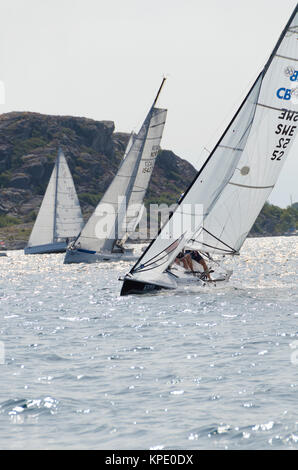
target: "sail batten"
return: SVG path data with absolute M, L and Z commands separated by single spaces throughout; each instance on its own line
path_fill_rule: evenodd
M 288 110 L 284 108 L 280 108 L 267 105 L 263 103 L 257 103 L 257 106 L 263 107 L 269 109 L 274 110 L 280 112 L 284 111 L 288 111 Z
M 275 57 L 277 57 L 288 60 L 294 61 L 298 61 L 298 60 L 297 58 L 282 56 L 284 55 L 275 54 Z
M 228 184 L 242 188 L 253 189 L 265 189 L 274 188 L 275 185 L 263 186 L 257 186 L 247 185 L 239 184 L 231 182 L 228 183 Z

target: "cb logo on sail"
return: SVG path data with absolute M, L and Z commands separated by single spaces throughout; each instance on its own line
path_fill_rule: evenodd
M 294 88 L 290 88 L 282 87 L 277 90 L 276 95 L 278 99 L 289 101 L 294 96 L 297 100 L 298 94 L 298 87 Z M 295 70 L 293 67 L 289 66 L 284 70 L 284 74 L 290 79 L 290 81 L 294 83 L 298 81 L 298 70 Z

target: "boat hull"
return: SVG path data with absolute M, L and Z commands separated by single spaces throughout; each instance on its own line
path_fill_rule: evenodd
M 147 294 L 153 293 L 162 290 L 172 290 L 181 287 L 186 288 L 184 287 L 190 286 L 203 287 L 209 285 L 222 285 L 229 282 L 232 272 L 231 270 L 225 274 L 215 278 L 209 281 L 208 279 L 204 280 L 200 279 L 200 273 L 194 275 L 191 273 L 184 273 L 177 276 L 168 270 L 166 273 L 163 273 L 163 277 L 161 277 L 155 281 L 142 282 L 129 274 L 123 278 L 118 280 L 123 280 L 122 290 L 121 288 L 120 296 L 132 295 Z M 164 276 L 168 276 L 167 280 Z
M 56 253 L 65 252 L 67 247 L 67 245 L 65 241 L 63 242 L 59 242 L 42 245 L 26 247 L 24 250 L 24 254 L 39 254 Z
M 139 280 L 131 274 L 127 274 L 124 278 L 118 280 L 123 280 L 122 290 L 121 288 L 120 296 L 135 294 L 144 294 L 153 293 L 164 289 L 167 290 L 174 290 L 177 286 L 177 276 L 172 274 L 171 272 L 167 271 L 160 276 L 156 279 L 152 281 L 149 277 L 146 281 Z
M 64 260 L 64 264 L 81 263 L 93 263 L 107 261 L 134 261 L 139 257 L 134 254 L 134 249 L 127 249 L 123 252 L 115 253 L 104 253 L 85 250 L 79 249 L 67 249 L 66 254 Z
M 125 279 L 123 283 L 122 288 L 120 294 L 120 296 L 132 295 L 138 295 L 152 293 L 159 291 L 166 288 L 157 285 L 135 281 L 136 280 Z

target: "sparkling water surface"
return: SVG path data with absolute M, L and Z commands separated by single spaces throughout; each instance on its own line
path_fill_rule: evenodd
M 25 256 L 22 251 L 9 252 L 9 257 L 0 257 L 0 336 L 2 355 L 0 359 L 0 449 L 298 449 L 298 237 L 293 237 L 247 239 L 240 256 L 226 263 L 233 265 L 234 273 L 227 286 L 185 287 L 152 295 L 119 297 L 121 283 L 117 277 L 128 271 L 132 263 L 115 263 L 63 265 L 64 254 Z

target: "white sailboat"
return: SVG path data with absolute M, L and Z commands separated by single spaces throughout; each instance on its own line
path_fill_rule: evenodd
M 138 134 L 132 134 L 126 149 L 124 157 L 116 175 L 88 221 L 74 243 L 69 246 L 66 253 L 64 263 L 96 262 L 103 260 L 131 260 L 136 259 L 132 249 L 125 246 L 126 240 L 135 229 L 142 215 L 144 198 L 149 184 L 160 145 L 166 118 L 167 110 L 155 107 L 158 98 L 166 78 L 164 78 L 153 103 Z
M 265 202 L 274 187 L 297 133 L 298 119 L 298 73 L 297 69 L 298 55 L 298 11 L 296 6 L 271 55 L 228 127 L 198 173 L 195 179 L 179 202 L 177 208 L 170 219 L 151 243 L 128 274 L 124 278 L 121 294 L 142 293 L 163 288 L 172 289 L 176 288 L 181 279 L 179 271 L 174 272 L 171 268 L 179 252 L 186 247 L 198 250 L 209 258 L 213 255 L 239 255 L 242 246 Z M 196 213 L 196 204 L 200 204 L 203 209 L 198 224 L 186 223 L 184 227 L 181 221 L 188 217 L 192 223 Z M 228 279 L 232 272 L 227 272 L 224 277 Z M 194 281 L 198 282 L 198 278 L 192 277 Z
M 57 158 L 37 217 L 30 236 L 28 244 L 24 251 L 25 254 L 37 254 L 62 252 L 66 250 L 68 243 L 76 237 L 80 231 L 83 225 L 83 219 L 79 202 L 71 173 L 64 155 L 61 149 L 59 149 Z

